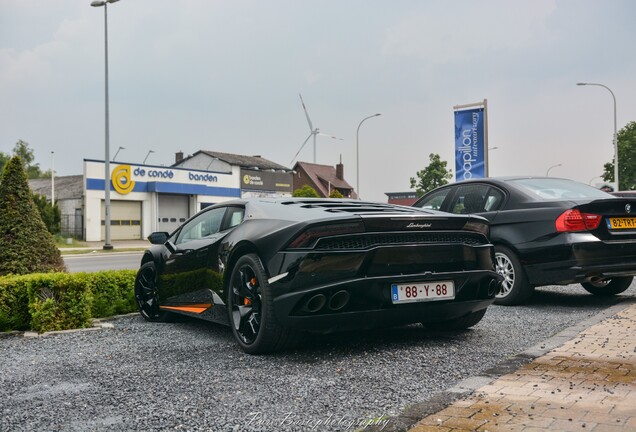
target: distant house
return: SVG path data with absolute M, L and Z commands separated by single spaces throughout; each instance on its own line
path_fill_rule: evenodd
M 292 171 L 288 168 L 264 158 L 259 155 L 251 156 L 204 150 L 200 150 L 189 156 L 184 158 L 182 152 L 176 153 L 174 167 L 214 172 L 234 173 L 240 177 L 240 183 L 241 197 L 279 197 L 292 196 Z
M 408 206 L 412 206 L 419 198 L 419 197 L 415 191 L 410 191 L 408 192 L 389 192 L 385 193 L 388 197 L 388 203 L 393 204 Z
M 33 192 L 45 196 L 50 202 L 52 195 L 54 185 L 55 201 L 60 209 L 61 217 L 61 234 L 68 237 L 83 238 L 83 208 L 84 190 L 83 175 L 65 176 L 55 177 L 53 185 L 50 178 L 34 179 L 29 180 L 29 186 Z
M 358 199 L 353 187 L 344 179 L 344 167 L 342 163 L 337 164 L 335 167 L 328 165 L 315 164 L 306 162 L 297 162 L 294 167 L 293 189 L 296 190 L 308 185 L 314 189 L 318 193 L 320 197 L 329 197 L 333 190 L 337 190 L 346 198 Z

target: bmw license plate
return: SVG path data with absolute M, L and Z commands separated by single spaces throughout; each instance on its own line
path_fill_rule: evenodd
M 608 229 L 636 229 L 636 218 L 608 218 L 607 221 Z
M 455 298 L 454 281 L 439 281 L 437 282 L 399 284 L 392 284 L 391 287 L 392 300 L 393 304 L 430 301 L 453 299 Z

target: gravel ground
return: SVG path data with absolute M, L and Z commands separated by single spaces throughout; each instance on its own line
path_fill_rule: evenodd
M 610 300 L 587 295 L 579 286 L 540 288 L 530 305 L 520 307 L 491 306 L 482 322 L 469 331 L 444 333 L 427 331 L 417 325 L 373 331 L 309 337 L 296 351 L 268 356 L 244 355 L 233 341 L 230 329 L 221 326 L 189 319 L 167 324 L 148 324 L 136 315 L 113 320 L 114 328 L 25 338 L 16 336 L 0 338 L 0 430 L 95 431 L 162 430 L 212 431 L 337 430 L 355 430 L 384 415 L 394 415 L 407 405 L 425 400 L 463 379 L 479 373 L 574 324 L 599 312 L 636 292 L 633 286 L 622 296 Z

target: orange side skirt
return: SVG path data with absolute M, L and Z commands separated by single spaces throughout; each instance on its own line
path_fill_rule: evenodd
M 210 304 L 192 304 L 185 306 L 160 306 L 161 309 L 171 310 L 178 311 L 194 313 L 202 313 L 214 305 Z

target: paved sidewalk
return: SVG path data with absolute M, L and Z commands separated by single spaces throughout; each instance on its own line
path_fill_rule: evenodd
M 505 374 L 478 387 L 471 396 L 456 401 L 446 408 L 424 418 L 411 428 L 409 432 L 492 431 L 636 431 L 636 305 L 632 301 L 628 306 L 618 305 L 611 308 L 603 319 L 579 332 L 560 335 L 547 345 L 558 343 L 555 347 L 539 356 L 533 356 L 531 351 L 527 354 L 529 359 L 536 357 L 513 372 Z

